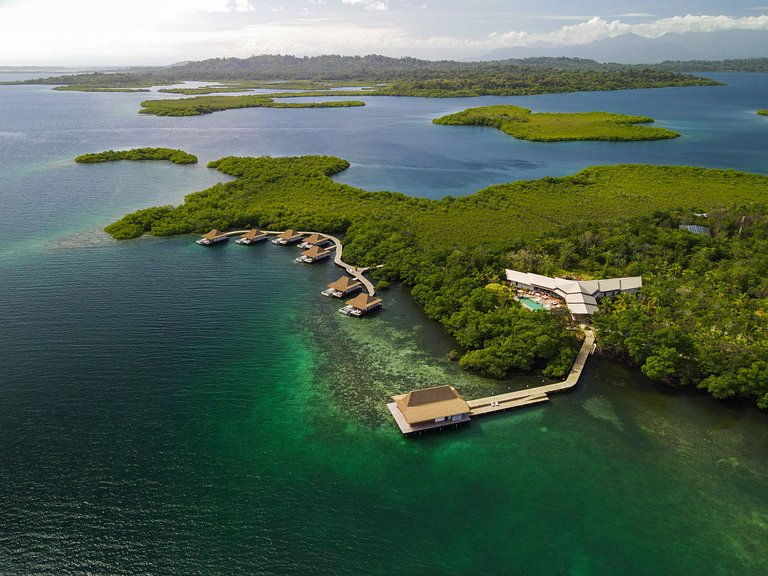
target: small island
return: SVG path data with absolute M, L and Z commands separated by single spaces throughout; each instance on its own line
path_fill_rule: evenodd
M 526 108 L 509 105 L 494 105 L 469 109 L 433 120 L 434 124 L 470 126 L 488 126 L 496 128 L 518 139 L 541 142 L 594 140 L 609 141 L 638 141 L 667 139 L 679 137 L 679 133 L 666 129 L 637 125 L 654 122 L 653 118 L 603 112 L 562 113 L 534 113 Z
M 53 90 L 58 91 L 98 92 L 102 93 L 125 93 L 152 92 L 147 88 L 112 87 L 106 86 L 96 86 L 73 84 L 63 85 L 54 87 Z
M 75 158 L 75 162 L 82 163 L 98 163 L 124 160 L 137 161 L 151 160 L 154 161 L 169 161 L 175 164 L 193 164 L 198 162 L 198 158 L 194 155 L 177 149 L 145 147 L 119 151 L 109 150 L 98 153 L 91 153 L 78 156 Z
M 298 102 L 275 102 L 275 98 L 285 97 L 310 96 L 315 94 L 304 94 L 290 93 L 286 95 L 280 94 L 262 95 L 228 96 L 201 96 L 189 98 L 154 100 L 148 100 L 141 103 L 142 108 L 138 113 L 162 116 L 172 116 L 177 117 L 202 115 L 224 110 L 246 108 L 321 108 L 344 107 L 356 107 L 366 105 L 361 101 Z
M 760 110 L 756 113 L 759 115 L 761 115 L 768 116 L 768 109 L 764 110 Z

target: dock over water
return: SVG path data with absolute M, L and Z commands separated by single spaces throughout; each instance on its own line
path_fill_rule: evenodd
M 375 289 L 372 282 L 363 275 L 370 268 L 359 268 L 346 263 L 342 260 L 343 250 L 343 246 L 340 240 L 336 237 L 328 234 L 322 233 L 327 239 L 333 242 L 335 250 L 334 257 L 334 264 L 345 269 L 347 273 L 362 283 L 365 289 L 371 297 L 375 295 Z M 229 236 L 241 235 L 248 232 L 248 230 L 225 232 L 224 235 Z M 282 233 L 282 231 L 269 231 L 265 230 L 261 232 L 271 235 L 277 235 Z M 309 231 L 298 231 L 297 234 L 308 235 L 321 233 Z
M 494 413 L 544 402 L 549 400 L 549 394 L 571 389 L 577 384 L 582 373 L 588 358 L 592 351 L 595 341 L 595 336 L 592 330 L 586 329 L 585 334 L 585 339 L 567 378 L 561 382 L 550 384 L 528 389 L 466 401 L 470 408 L 470 416 L 477 416 Z

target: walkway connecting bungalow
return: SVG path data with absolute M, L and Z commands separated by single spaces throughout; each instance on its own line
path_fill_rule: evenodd
M 342 260 L 343 246 L 341 242 L 337 237 L 330 235 L 325 235 L 333 244 L 335 249 L 334 254 L 334 264 L 345 269 L 345 271 L 361 283 L 370 296 L 375 296 L 375 289 L 372 282 L 363 274 L 371 268 L 358 267 L 348 264 Z M 293 230 L 279 231 L 262 230 L 263 233 L 279 237 L 288 233 L 302 237 L 307 235 L 316 234 L 316 232 L 302 231 L 297 232 Z M 249 230 L 239 230 L 223 233 L 219 233 L 227 237 L 245 234 Z
M 550 394 L 575 388 L 580 378 L 590 354 L 594 351 L 595 337 L 593 331 L 586 328 L 584 341 L 567 378 L 560 382 L 478 399 L 466 401 L 468 411 L 459 423 L 467 421 L 474 417 L 532 405 L 548 401 Z M 446 392 L 436 393 L 431 392 L 435 388 L 410 392 L 405 395 L 391 397 L 396 401 L 387 406 L 404 435 L 443 427 L 453 423 L 446 420 L 452 410 L 444 410 L 441 404 L 448 397 Z M 418 400 L 412 407 L 410 397 L 419 393 L 425 393 L 423 402 L 430 406 L 421 408 Z M 457 397 L 462 398 L 452 387 L 440 387 L 453 389 Z M 434 418 L 429 421 L 430 415 Z
M 598 303 L 601 299 L 615 296 L 622 293 L 632 294 L 637 293 L 642 286 L 642 277 L 628 277 L 598 280 L 580 281 L 539 275 L 511 270 L 506 270 L 506 278 L 515 287 L 529 291 L 539 291 L 551 295 L 564 301 L 574 319 L 581 320 L 587 319 L 598 310 Z

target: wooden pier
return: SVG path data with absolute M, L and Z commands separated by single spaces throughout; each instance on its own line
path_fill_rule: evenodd
M 549 394 L 571 389 L 577 384 L 589 356 L 593 351 L 595 340 L 593 331 L 585 328 L 585 339 L 568 376 L 564 381 L 523 390 L 466 401 L 470 408 L 470 416 L 477 416 L 499 412 L 549 401 Z
M 341 242 L 337 237 L 323 233 L 324 237 L 333 242 L 335 250 L 334 253 L 334 264 L 345 269 L 346 272 L 362 283 L 365 289 L 371 297 L 375 295 L 375 289 L 372 282 L 363 275 L 370 268 L 359 268 L 346 263 L 342 260 L 343 246 Z M 248 232 L 248 230 L 225 232 L 223 235 L 230 236 L 241 235 Z M 264 230 L 263 233 L 271 235 L 277 235 L 282 233 L 282 231 L 270 231 Z M 309 231 L 300 231 L 296 234 L 308 235 L 320 233 Z

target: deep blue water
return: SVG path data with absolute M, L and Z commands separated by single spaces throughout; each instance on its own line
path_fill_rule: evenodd
M 532 376 L 494 384 L 461 372 L 444 358 L 453 345 L 399 288 L 388 290 L 383 314 L 360 322 L 336 314 L 338 304 L 318 294 L 339 272 L 330 264 L 309 267 L 293 264 L 294 248 L 223 246 L 205 251 L 188 237 L 112 242 L 100 228 L 130 210 L 172 202 L 225 178 L 204 163 L 226 155 L 336 154 L 354 164 L 338 179 L 368 189 L 390 189 L 428 197 L 470 193 L 491 183 L 571 173 L 588 165 L 627 162 L 693 164 L 766 173 L 768 120 L 753 113 L 766 105 L 768 75 L 719 75 L 728 87 L 466 99 L 367 98 L 366 108 L 315 110 L 239 110 L 192 118 L 158 118 L 135 113 L 146 94 L 83 94 L 30 86 L 0 86 L 0 574 L 420 574 L 437 570 L 466 574 L 767 574 L 768 504 L 768 428 L 764 414 L 697 395 L 662 393 L 633 370 L 596 359 L 577 391 L 530 410 L 474 421 L 467 430 L 404 441 L 383 408 L 389 395 L 414 387 L 450 382 L 470 396 L 532 383 Z M 430 119 L 468 107 L 505 101 L 541 111 L 601 110 L 648 115 L 684 135 L 676 140 L 644 143 L 533 143 L 517 141 L 492 129 L 435 126 Z M 139 146 L 179 147 L 201 156 L 196 167 L 151 163 L 74 164 L 77 154 Z

